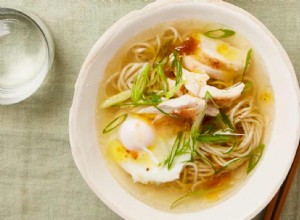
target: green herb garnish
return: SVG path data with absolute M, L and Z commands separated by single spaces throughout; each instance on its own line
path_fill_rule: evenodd
M 178 116 L 168 113 L 163 110 L 157 106 L 152 106 L 155 108 L 160 112 L 163 114 L 173 118 L 178 118 Z
M 107 125 L 102 132 L 104 134 L 105 134 L 113 130 L 122 124 L 126 119 L 128 115 L 127 114 L 123 114 L 125 115 L 122 115 L 116 118 Z
M 127 100 L 131 97 L 131 90 L 127 90 L 112 96 L 106 100 L 101 104 L 101 108 L 107 108 L 112 106 L 117 105 Z
M 193 154 L 195 146 L 196 140 L 200 130 L 200 127 L 202 123 L 205 116 L 206 106 L 205 107 L 197 116 L 197 117 L 191 127 L 190 140 L 190 148 L 192 153 L 191 154 L 191 160 L 193 160 Z
M 250 81 L 249 81 L 245 83 L 245 86 L 242 92 L 242 94 L 245 94 L 250 93 L 253 88 L 253 83 Z
M 160 88 L 164 91 L 167 92 L 168 90 L 168 83 L 167 78 L 163 70 L 162 65 L 163 64 L 158 64 L 156 68 L 156 70 L 159 76 L 159 80 L 158 78 L 160 84 Z
M 237 139 L 232 146 L 225 152 L 223 153 L 225 154 L 229 154 L 235 150 L 238 145 Z
M 240 161 L 243 159 L 245 159 L 245 157 L 240 157 L 242 158 L 235 158 L 227 162 L 223 167 L 216 171 L 216 174 L 218 174 L 222 172 L 227 169 L 227 168 Z
M 167 165 L 167 166 L 169 170 L 172 168 L 175 158 L 180 155 L 187 152 L 187 151 L 189 147 L 189 141 L 186 141 L 186 138 L 183 132 L 179 132 L 175 141 L 172 147 L 170 154 L 164 162 L 163 165 Z
M 131 92 L 131 101 L 134 103 L 138 102 L 142 97 L 144 93 L 146 88 L 149 81 L 149 70 L 150 68 L 148 64 L 146 64 L 142 70 L 136 75 L 134 80 Z
M 177 85 L 172 88 L 167 92 L 165 97 L 168 99 L 173 97 L 176 93 L 177 92 L 181 89 L 181 87 L 187 82 L 183 81 L 180 81 Z
M 207 103 L 210 102 L 212 102 L 215 107 L 218 108 L 220 107 L 214 102 L 213 97 L 209 91 L 206 91 L 204 98 Z
M 227 38 L 232 36 L 235 35 L 235 31 L 227 29 L 215 29 L 217 30 L 213 30 L 205 32 L 204 35 L 207 37 L 215 39 Z
M 242 80 L 243 81 L 245 75 L 248 69 L 249 65 L 251 61 L 252 55 L 252 48 L 248 51 L 245 63 L 245 66 L 243 71 Z
M 216 172 L 216 169 L 212 162 L 203 154 L 196 150 L 193 152 L 195 152 L 197 156 L 199 156 L 202 161 L 212 167 L 215 172 Z
M 173 202 L 170 207 L 172 209 L 180 203 L 181 201 L 191 197 L 197 197 L 205 196 L 211 193 L 215 193 L 219 191 L 222 191 L 228 188 L 230 186 L 228 185 L 223 185 L 221 186 L 216 188 L 208 189 L 202 188 L 196 191 L 191 191 L 180 197 Z
M 178 52 L 176 51 L 172 54 L 174 55 L 174 59 L 172 65 L 173 69 L 174 67 L 175 73 L 174 71 L 176 78 L 176 85 L 177 85 L 181 82 L 182 78 L 182 58 L 179 58 L 178 56 Z
M 265 145 L 264 144 L 260 144 L 257 148 L 254 149 L 250 155 L 249 164 L 248 163 L 247 174 L 248 174 L 254 169 L 260 160 L 265 147 Z
M 226 113 L 220 110 L 220 115 L 222 119 L 222 120 L 226 126 L 228 126 L 230 129 L 235 130 L 235 128 L 232 124 L 229 118 L 226 114 Z
M 162 101 L 161 96 L 154 92 L 150 92 L 149 94 L 142 99 L 142 101 L 140 101 L 140 104 L 151 105 L 157 105 L 161 103 Z
M 197 117 L 192 125 L 191 130 L 191 136 L 193 140 L 194 138 L 194 141 L 197 137 L 199 133 L 201 124 L 202 124 L 203 120 L 205 115 L 206 107 L 197 115 Z
M 183 200 L 190 197 L 195 196 L 202 196 L 206 193 L 205 192 L 204 190 L 197 190 L 199 191 L 189 192 L 186 194 L 180 197 L 173 202 L 170 207 L 172 209 L 176 206 Z
M 155 67 L 159 64 L 167 63 L 168 61 L 168 56 L 171 52 L 173 48 L 173 46 L 172 41 L 169 41 L 167 42 L 163 45 L 161 47 L 153 63 L 153 67 Z
M 201 134 L 203 135 L 198 135 L 196 139 L 198 142 L 205 143 L 222 143 L 230 141 L 233 139 L 233 136 L 223 135 L 215 134 L 217 135 Z

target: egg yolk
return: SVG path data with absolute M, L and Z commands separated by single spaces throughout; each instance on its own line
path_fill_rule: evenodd
M 131 151 L 125 148 L 120 141 L 116 140 L 111 142 L 110 142 L 108 148 L 109 146 L 109 154 L 111 158 L 115 161 L 119 163 L 129 160 L 135 161 L 137 163 L 152 163 L 152 161 L 150 157 L 147 153 L 140 151 Z

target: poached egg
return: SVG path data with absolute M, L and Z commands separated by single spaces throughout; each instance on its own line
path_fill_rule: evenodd
M 175 158 L 172 168 L 170 169 L 163 165 L 164 160 L 169 156 L 174 142 L 177 136 L 171 137 L 162 137 L 156 133 L 152 125 L 145 119 L 131 114 L 123 123 L 120 127 L 118 133 L 118 138 L 110 143 L 109 147 L 114 160 L 129 174 L 130 174 L 134 182 L 139 182 L 144 184 L 151 183 L 157 183 L 155 184 L 170 182 L 179 179 L 182 170 L 185 164 L 184 162 L 190 159 L 190 154 L 184 154 Z

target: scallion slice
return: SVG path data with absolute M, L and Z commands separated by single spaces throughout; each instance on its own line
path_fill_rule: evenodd
M 103 129 L 102 133 L 105 134 L 115 129 L 119 126 L 125 121 L 128 116 L 129 115 L 126 114 L 122 115 L 116 118 L 112 121 Z
M 265 147 L 265 145 L 264 144 L 260 144 L 257 148 L 254 149 L 250 155 L 249 164 L 248 163 L 247 174 L 248 174 L 254 169 L 260 160 Z
M 235 130 L 235 128 L 232 124 L 229 118 L 226 114 L 226 113 L 220 110 L 220 114 L 223 121 L 225 125 L 229 127 L 230 129 Z
M 217 134 L 213 135 L 201 134 L 203 135 L 198 135 L 196 139 L 198 142 L 205 143 L 221 143 L 230 141 L 234 139 L 234 136 L 226 135 L 221 135 Z
M 174 143 L 170 154 L 168 158 L 166 159 L 165 163 L 170 171 L 170 169 L 171 169 L 175 158 L 178 150 L 180 147 L 182 141 L 183 133 L 181 132 L 179 132 L 176 139 Z
M 245 66 L 243 71 L 242 80 L 243 81 L 245 75 L 249 67 L 251 61 L 252 55 L 252 48 L 248 51 L 245 63 Z
M 138 73 L 137 74 L 134 81 L 131 92 L 131 101 L 134 103 L 138 102 L 142 97 L 149 81 L 149 72 L 150 68 L 148 64 L 145 64 L 145 65 L 142 70 Z
M 178 156 L 188 152 L 189 146 L 189 142 L 190 141 L 186 140 L 186 136 L 182 133 L 184 132 L 179 132 L 171 150 L 171 151 L 169 155 L 165 160 L 163 164 L 163 165 L 167 165 L 167 166 L 169 170 L 172 168 L 175 158 Z
M 202 161 L 212 167 L 215 172 L 216 172 L 216 169 L 212 162 L 203 154 L 196 150 L 195 151 L 196 155 L 198 155 Z
M 161 47 L 153 63 L 153 67 L 155 67 L 159 64 L 167 63 L 168 61 L 168 55 L 170 54 L 174 47 L 171 40 L 167 42 L 163 45 Z
M 223 167 L 216 171 L 216 174 L 218 174 L 222 172 L 227 169 L 229 169 L 227 168 L 238 162 L 242 160 L 243 159 L 245 159 L 245 157 L 241 157 L 239 158 L 235 158 L 227 162 Z
M 112 96 L 106 100 L 101 104 L 101 108 L 107 108 L 121 103 L 127 100 L 131 97 L 131 90 L 127 90 Z
M 223 153 L 226 154 L 230 154 L 231 152 L 235 152 L 234 151 L 238 145 L 237 139 L 232 146 L 225 152 Z
M 219 108 L 219 106 L 214 102 L 213 97 L 209 91 L 206 91 L 204 98 L 206 102 L 210 102 L 209 101 L 213 103 L 213 105 L 217 108 Z
M 176 80 L 176 85 L 177 85 L 181 82 L 182 78 L 182 58 L 180 58 L 178 57 L 178 53 L 176 50 L 173 55 L 174 55 L 174 59 L 172 65 L 175 71 L 174 74 L 175 72 Z
M 168 99 L 173 97 L 181 88 L 186 82 L 184 81 L 180 81 L 177 85 L 172 88 L 167 92 L 165 97 Z
M 242 94 L 246 94 L 251 92 L 253 88 L 253 83 L 250 81 L 249 81 L 245 83 L 245 86 L 242 92 Z
M 227 29 L 215 29 L 217 30 L 213 30 L 205 32 L 204 35 L 207 37 L 215 39 L 227 38 L 232 36 L 235 35 L 235 31 Z
M 204 190 L 197 190 L 199 191 L 189 192 L 175 200 L 171 205 L 170 208 L 172 209 L 176 206 L 183 200 L 190 197 L 195 196 L 202 196 L 206 193 L 205 192 Z
M 163 110 L 157 106 L 154 105 L 153 107 L 155 108 L 160 112 L 165 115 L 170 116 L 168 117 L 178 118 L 178 116 L 168 113 Z
M 158 74 L 161 81 L 160 84 L 161 89 L 167 92 L 168 90 L 168 85 L 167 78 L 163 70 L 162 65 L 163 64 L 158 64 L 156 68 Z

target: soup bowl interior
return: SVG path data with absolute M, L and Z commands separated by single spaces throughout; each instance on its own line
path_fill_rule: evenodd
M 296 147 L 299 139 L 299 92 L 294 70 L 288 57 L 278 42 L 266 28 L 252 16 L 241 9 L 224 2 L 216 1 L 212 2 L 200 1 L 160 1 L 151 4 L 139 11 L 135 11 L 122 18 L 103 34 L 92 48 L 83 65 L 75 86 L 75 93 L 70 113 L 69 130 L 72 153 L 76 164 L 81 174 L 87 183 L 100 199 L 119 215 L 126 219 L 219 219 L 224 216 L 228 219 L 250 219 L 265 207 L 279 188 L 287 174 L 296 151 Z M 223 24 L 229 27 L 245 37 L 259 54 L 265 67 L 274 91 L 274 114 L 271 134 L 263 156 L 256 168 L 240 189 L 224 201 L 217 204 L 208 209 L 197 212 L 177 214 L 154 209 L 133 197 L 117 182 L 106 166 L 105 160 L 99 149 L 99 144 L 97 138 L 96 115 L 96 109 L 98 90 L 108 63 L 115 55 L 119 48 L 136 35 L 158 24 L 168 21 L 180 20 L 182 19 L 193 19 Z

